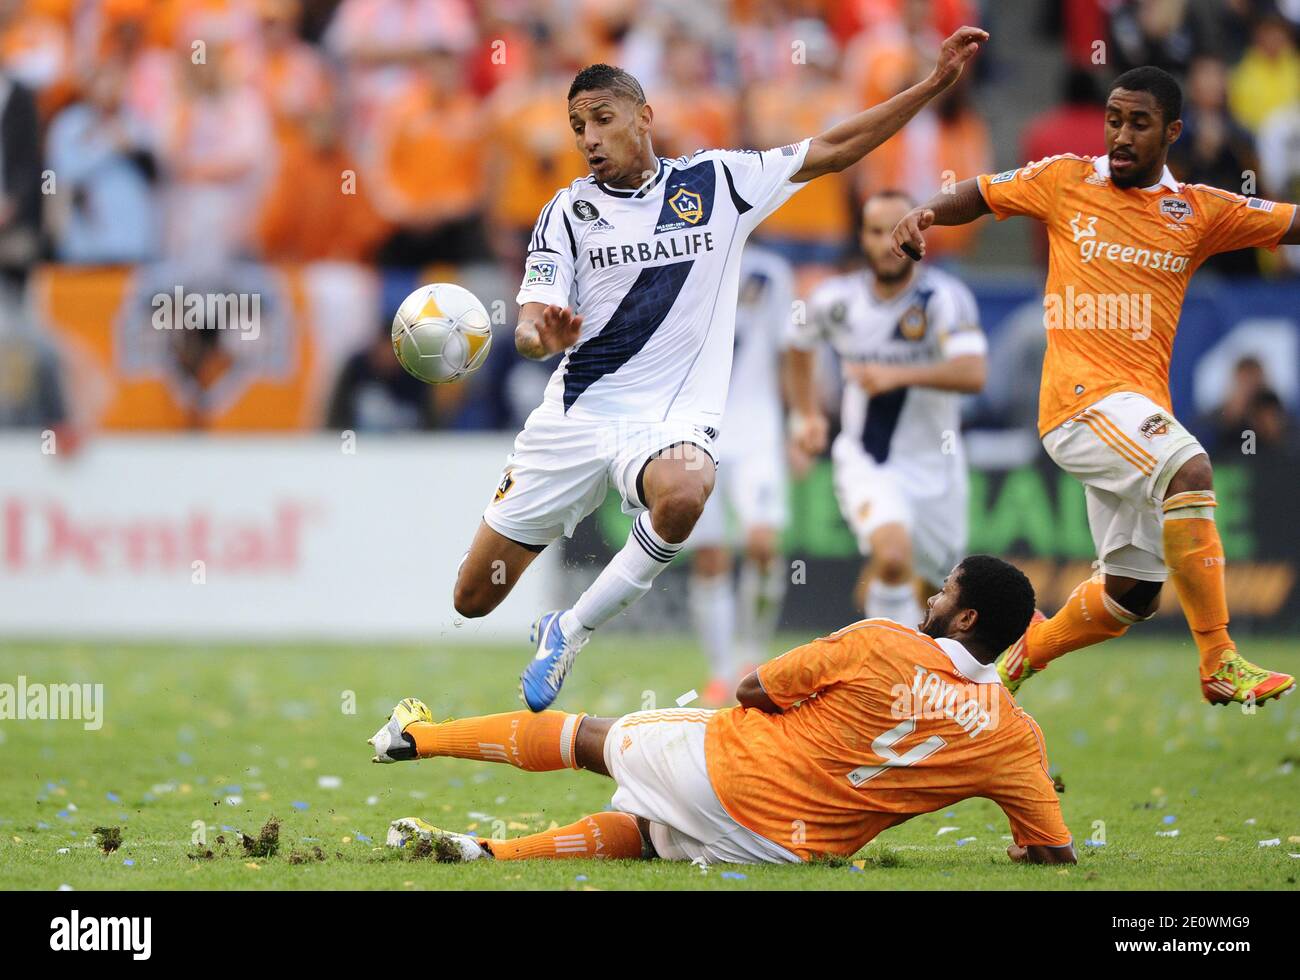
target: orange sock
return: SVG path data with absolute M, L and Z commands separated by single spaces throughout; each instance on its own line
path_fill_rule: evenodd
M 625 813 L 608 811 L 587 816 L 570 825 L 510 840 L 490 840 L 482 842 L 498 860 L 513 860 L 533 858 L 640 858 L 643 854 L 643 842 L 635 816 Z
M 1222 651 L 1233 646 L 1227 630 L 1229 620 L 1224 579 L 1224 553 L 1212 510 L 1217 505 L 1213 491 L 1188 491 L 1170 496 L 1164 502 L 1163 542 L 1166 562 L 1186 618 L 1199 650 L 1201 677 L 1210 677 L 1218 667 Z
M 1079 584 L 1073 591 L 1062 608 L 1051 618 L 1031 625 L 1026 634 L 1026 658 L 1033 669 L 1040 669 L 1063 654 L 1122 635 L 1139 618 L 1128 612 L 1105 592 L 1103 576 L 1099 574 Z
M 420 759 L 439 756 L 507 763 L 528 771 L 546 771 L 577 767 L 574 749 L 579 724 L 586 715 L 552 711 L 539 712 L 516 711 L 437 723 L 415 722 L 405 730 L 414 739 Z

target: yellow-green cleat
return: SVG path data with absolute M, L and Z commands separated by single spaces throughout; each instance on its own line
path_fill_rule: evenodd
M 1001 681 L 1011 694 L 1015 695 L 1025 680 L 1042 670 L 1031 667 L 1026 655 L 1026 644 L 1027 628 L 1025 633 L 997 658 L 996 667 Z M 1039 610 L 1035 609 L 1029 625 L 1045 621 L 1047 617 Z
M 391 822 L 386 841 L 388 847 L 409 848 L 417 851 L 424 850 L 428 856 L 441 863 L 459 863 L 488 858 L 493 856 L 477 839 L 469 835 L 445 831 L 418 817 L 404 817 Z
M 1202 693 L 1206 701 L 1212 704 L 1249 703 L 1259 704 L 1292 692 L 1295 688 L 1295 679 L 1290 675 L 1261 668 L 1245 659 L 1233 647 L 1223 651 L 1218 669 L 1209 677 L 1201 678 Z
M 386 724 L 367 741 L 376 752 L 372 760 L 376 763 L 390 763 L 415 760 L 418 756 L 413 738 L 406 734 L 406 729 L 415 722 L 433 723 L 432 715 L 426 704 L 415 698 L 405 698 L 394 707 Z

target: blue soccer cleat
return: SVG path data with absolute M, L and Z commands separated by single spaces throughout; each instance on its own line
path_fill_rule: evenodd
M 585 641 L 574 642 L 567 639 L 561 631 L 559 623 L 562 611 L 555 611 L 543 615 L 533 624 L 530 639 L 536 646 L 536 655 L 521 675 L 520 696 L 530 711 L 537 712 L 545 710 L 554 702 L 569 671 Z

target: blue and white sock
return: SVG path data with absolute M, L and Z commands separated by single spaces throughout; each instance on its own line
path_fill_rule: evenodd
M 584 642 L 590 633 L 648 592 L 656 578 L 681 550 L 682 545 L 668 543 L 654 531 L 648 511 L 642 511 L 635 520 L 626 543 L 577 601 L 571 610 L 565 612 L 560 618 L 560 629 L 571 642 Z

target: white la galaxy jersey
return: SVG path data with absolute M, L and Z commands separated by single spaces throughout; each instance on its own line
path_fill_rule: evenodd
M 732 366 L 723 424 L 726 453 L 780 449 L 782 442 L 782 397 L 780 383 L 780 356 L 791 340 L 791 316 L 794 299 L 794 275 L 790 264 L 777 253 L 751 244 L 744 249 L 741 259 Z
M 818 338 L 828 340 L 842 360 L 902 364 L 934 363 L 961 355 L 985 353 L 987 345 L 979 324 L 978 310 L 969 289 L 954 277 L 930 266 L 919 266 L 909 287 L 888 300 L 877 299 L 872 289 L 873 278 L 869 270 L 833 277 L 817 287 L 810 302 L 806 325 L 798 339 L 804 347 Z M 900 388 L 871 397 L 859 386 L 846 379 L 842 398 L 841 431 L 833 451 L 837 456 L 845 452 L 866 453 L 877 463 L 895 469 L 918 490 L 948 485 L 957 470 L 964 471 L 964 458 L 959 436 L 961 393 L 921 387 Z
M 559 191 L 542 211 L 533 234 L 518 301 L 570 306 L 584 318 L 578 343 L 567 350 L 548 383 L 544 401 L 574 419 L 686 422 L 717 430 L 720 426 L 728 391 L 742 248 L 752 230 L 804 185 L 789 180 L 802 166 L 810 140 L 764 151 L 702 150 L 689 157 L 657 160 L 657 172 L 635 191 L 607 187 L 590 175 Z

